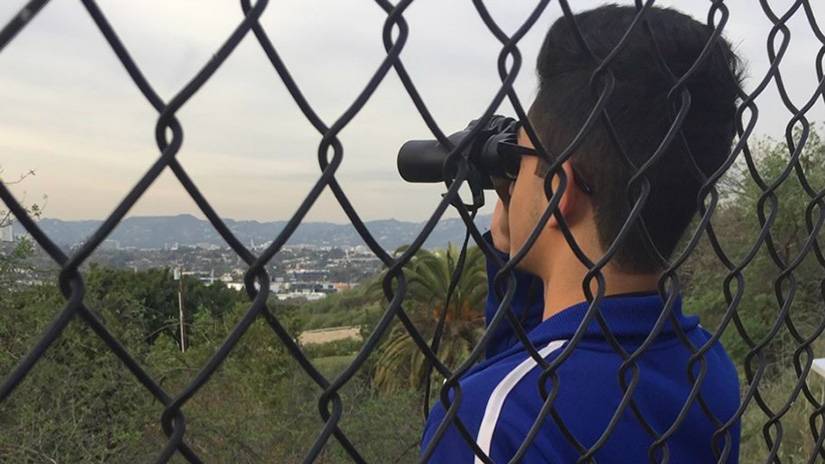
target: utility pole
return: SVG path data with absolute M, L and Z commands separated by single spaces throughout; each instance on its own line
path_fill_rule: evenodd
M 186 341 L 185 318 L 184 301 L 183 303 L 184 295 L 183 274 L 182 269 L 179 267 L 175 269 L 175 277 L 179 284 L 178 294 L 179 312 L 179 323 L 180 345 L 182 353 L 186 351 Z

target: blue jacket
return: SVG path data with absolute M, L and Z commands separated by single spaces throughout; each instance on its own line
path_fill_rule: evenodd
M 499 326 L 487 348 L 487 358 L 469 370 L 460 380 L 463 395 L 458 415 L 481 449 L 497 463 L 509 462 L 525 439 L 543 404 L 539 388 L 541 369 L 517 340 L 506 318 Z M 566 426 L 584 449 L 591 447 L 603 433 L 621 400 L 622 392 L 618 379 L 621 359 L 605 338 L 594 318 L 570 356 L 557 368 L 558 384 L 547 383 L 548 393 L 558 389 L 553 405 Z M 736 370 L 721 344 L 717 341 L 705 355 L 707 371 L 700 389 L 702 397 L 719 422 L 712 422 L 695 399 L 680 426 L 667 442 L 670 464 L 716 463 L 712 445 L 712 433 L 733 416 L 739 405 L 739 388 Z M 661 333 L 637 361 L 639 380 L 632 397 L 647 422 L 659 435 L 670 428 L 685 402 L 692 386 L 687 374 L 688 350 L 676 335 L 669 319 Z M 539 278 L 517 271 L 517 288 L 511 309 L 523 322 L 529 339 L 548 363 L 562 352 L 582 321 L 588 307 L 588 302 L 576 304 L 543 321 L 543 287 Z M 649 334 L 665 305 L 656 292 L 613 295 L 604 298 L 600 306 L 605 321 L 626 352 L 632 353 Z M 648 448 L 653 442 L 628 405 L 605 443 L 593 456 L 598 463 L 649 463 Z M 552 417 L 548 414 L 522 460 L 527 463 L 574 463 L 581 455 L 565 436 Z M 452 423 L 437 444 L 429 462 L 449 464 L 480 462 Z M 678 324 L 695 347 L 703 345 L 711 336 L 699 323 L 698 317 L 682 315 L 681 298 L 676 298 L 672 310 Z M 439 401 L 433 408 L 426 423 L 421 450 L 426 449 L 446 412 Z M 487 263 L 489 290 L 485 313 L 488 325 L 500 302 L 492 288 L 492 279 L 498 269 L 491 259 Z M 740 425 L 738 420 L 730 430 L 728 463 L 738 463 Z M 718 452 L 726 445 L 722 435 L 716 442 Z M 631 369 L 625 373 L 626 385 L 632 380 Z M 699 362 L 692 371 L 698 376 Z

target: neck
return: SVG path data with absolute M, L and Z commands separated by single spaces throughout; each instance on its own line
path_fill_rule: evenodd
M 546 319 L 573 305 L 588 300 L 583 290 L 583 280 L 588 270 L 572 253 L 565 259 L 552 259 L 554 265 L 539 274 L 544 283 L 544 300 L 545 304 L 543 318 Z M 634 292 L 656 291 L 659 274 L 630 274 L 618 272 L 611 266 L 602 268 L 605 284 L 605 296 Z M 592 295 L 596 295 L 598 286 L 597 279 L 593 277 L 590 287 Z

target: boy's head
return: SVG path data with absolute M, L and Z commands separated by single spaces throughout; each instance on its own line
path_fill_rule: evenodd
M 681 126 L 685 140 L 677 135 L 659 159 L 645 171 L 652 188 L 641 213 L 654 244 L 662 255 L 669 258 L 697 210 L 697 195 L 702 183 L 693 173 L 689 153 L 706 177 L 714 173 L 729 155 L 735 130 L 736 101 L 741 85 L 739 62 L 729 45 L 721 36 L 709 50 L 709 55 L 684 84 L 690 95 L 689 110 Z M 674 83 L 661 64 L 656 47 L 677 80 L 693 66 L 712 35 L 713 29 L 675 10 L 653 7 L 645 16 L 656 43 L 655 47 L 643 24 L 638 24 L 610 65 L 616 83 L 605 107 L 624 152 L 636 167 L 642 166 L 657 150 L 672 125 L 681 97 L 677 91 L 675 100 L 667 100 Z M 626 222 L 632 207 L 627 189 L 634 172 L 624 160 L 603 119 L 599 118 L 563 165 L 568 181 L 558 208 L 584 252 L 594 261 L 603 255 Z M 598 64 L 580 45 L 570 20 L 562 17 L 549 29 L 537 59 L 539 91 L 527 115 L 549 157 L 556 157 L 573 141 L 594 108 L 597 99 L 589 83 Z M 519 174 L 513 186 L 509 209 L 510 245 L 513 254 L 522 246 L 548 204 L 544 191 L 544 179 L 536 174 L 538 160 L 534 157 L 522 157 Z M 637 13 L 636 7 L 607 5 L 574 16 L 582 35 L 599 62 L 609 55 L 629 28 Z M 624 274 L 658 274 L 661 270 L 639 226 L 634 224 L 608 266 Z M 538 274 L 561 253 L 572 254 L 555 219 L 551 218 L 519 267 Z M 587 194 L 574 179 L 574 173 L 593 190 Z M 532 146 L 523 129 L 519 131 L 519 144 Z M 633 196 L 638 197 L 641 191 L 639 182 Z M 558 189 L 558 177 L 553 177 L 553 187 Z M 608 80 L 602 79 L 598 89 Z

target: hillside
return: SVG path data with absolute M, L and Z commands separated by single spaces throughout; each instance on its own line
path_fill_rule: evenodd
M 115 229 L 108 239 L 118 242 L 119 247 L 152 248 L 158 249 L 171 246 L 176 243 L 181 246 L 210 245 L 224 245 L 223 239 L 219 236 L 209 222 L 188 214 L 172 216 L 138 216 L 126 218 Z M 324 222 L 307 222 L 300 225 L 288 243 L 293 245 L 336 246 L 353 246 L 362 245 L 363 241 L 351 224 L 339 224 Z M 407 222 L 390 219 L 369 221 L 365 224 L 380 244 L 387 250 L 392 250 L 402 245 L 410 243 L 420 231 L 425 222 Z M 51 238 L 65 247 L 83 242 L 103 222 L 99 220 L 68 221 L 45 217 L 38 223 Z M 225 218 L 226 225 L 243 243 L 261 245 L 269 242 L 285 228 L 286 221 L 261 222 L 252 220 L 239 221 Z M 448 242 L 457 243 L 464 238 L 465 226 L 459 218 L 441 220 L 424 245 L 429 248 L 446 246 Z M 482 232 L 489 227 L 490 216 L 479 216 L 475 222 Z M 24 234 L 25 230 L 18 224 L 14 224 L 14 235 Z

